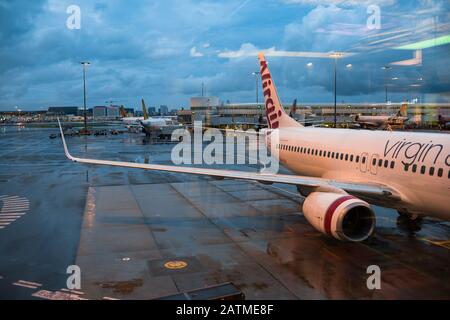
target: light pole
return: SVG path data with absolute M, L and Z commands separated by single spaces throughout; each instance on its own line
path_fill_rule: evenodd
M 392 67 L 388 66 L 383 66 L 381 69 L 385 70 L 385 82 L 384 80 L 385 84 L 385 103 L 389 102 L 388 101 L 388 88 L 387 84 L 388 74 L 387 74 L 390 69 L 392 69 Z
M 252 76 L 253 75 L 255 76 L 255 80 L 256 86 L 255 84 L 256 92 L 256 106 L 258 107 L 258 80 L 260 72 L 258 71 L 254 71 L 256 72 L 252 72 Z
M 83 87 L 84 105 L 84 134 L 87 134 L 87 119 L 86 100 L 86 69 L 90 64 L 90 62 L 84 61 L 80 62 L 80 63 L 83 67 Z
M 329 56 L 334 59 L 334 128 L 337 128 L 337 59 L 341 57 L 342 57 L 342 53 L 336 52 L 333 53 Z

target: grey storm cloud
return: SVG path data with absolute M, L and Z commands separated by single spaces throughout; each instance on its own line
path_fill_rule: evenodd
M 261 2 L 234 0 L 225 2 L 181 0 L 146 2 L 142 1 L 78 1 L 81 11 L 81 30 L 66 29 L 67 7 L 73 3 L 67 0 L 0 1 L 0 110 L 6 110 L 17 104 L 26 108 L 38 108 L 53 105 L 82 105 L 82 75 L 80 61 L 87 60 L 92 63 L 88 70 L 88 105 L 104 104 L 109 98 L 137 108 L 141 97 L 146 98 L 150 105 L 163 104 L 180 107 L 189 105 L 189 97 L 200 94 L 202 82 L 207 94 L 216 95 L 225 100 L 248 102 L 254 101 L 255 81 L 251 73 L 258 70 L 258 62 L 255 56 L 232 59 L 221 58 L 220 53 L 246 48 L 262 49 L 274 47 L 278 50 L 327 52 L 333 50 L 354 51 L 356 55 L 338 61 L 338 93 L 348 99 L 383 101 L 385 75 L 380 66 L 396 61 L 410 59 L 414 52 L 410 50 L 394 50 L 395 42 L 380 34 L 408 30 L 412 35 L 400 40 L 413 42 L 433 36 L 429 11 L 439 27 L 439 34 L 449 33 L 448 4 L 444 1 L 380 1 L 383 26 L 382 30 L 368 31 L 365 25 L 367 17 L 365 2 L 335 2 L 331 6 L 325 1 L 270 1 L 261 6 Z M 333 88 L 332 76 L 333 66 L 331 59 L 285 58 L 269 57 L 270 67 L 283 100 L 301 97 L 303 101 L 329 101 Z M 401 99 L 416 79 L 422 78 L 420 90 L 424 94 L 448 93 L 450 85 L 448 68 L 441 67 L 450 63 L 449 45 L 423 50 L 423 60 L 420 66 L 392 68 L 391 73 L 400 79 L 389 88 Z M 344 68 L 347 63 L 353 64 L 351 70 Z M 314 63 L 312 68 L 305 67 L 308 62 Z M 374 45 L 374 39 L 382 41 Z

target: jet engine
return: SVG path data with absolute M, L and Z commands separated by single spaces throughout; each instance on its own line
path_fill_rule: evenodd
M 303 213 L 306 218 L 317 230 L 341 240 L 352 241 L 356 242 L 365 240 L 373 233 L 375 226 L 375 214 L 367 202 L 345 193 L 323 192 L 318 191 L 312 193 L 305 198 L 303 205 Z

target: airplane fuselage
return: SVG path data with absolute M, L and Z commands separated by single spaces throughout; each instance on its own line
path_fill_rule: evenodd
M 340 179 L 356 182 L 366 182 L 381 183 L 397 190 L 401 198 L 399 202 L 385 201 L 381 199 L 368 199 L 373 203 L 413 214 L 432 216 L 450 221 L 450 207 L 448 203 L 450 188 L 450 135 L 444 134 L 374 131 L 357 131 L 345 129 L 309 128 L 285 128 L 279 130 L 279 157 L 282 164 L 296 174 L 333 179 Z

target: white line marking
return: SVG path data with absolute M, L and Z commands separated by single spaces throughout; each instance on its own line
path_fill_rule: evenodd
M 20 216 L 24 215 L 27 213 L 15 212 L 11 212 L 7 213 L 0 213 L 0 217 L 3 216 L 10 216 L 8 215 Z
M 107 296 L 103 297 L 102 299 L 107 300 L 120 300 L 120 299 L 109 297 L 105 297 Z
M 15 219 L 15 220 L 21 217 L 22 216 L 14 215 L 2 215 L 1 217 L 0 215 L 0 219 L 2 218 L 6 218 Z
M 7 222 L 12 222 L 16 220 L 16 219 L 1 218 L 0 219 L 0 223 Z
M 46 290 L 40 290 L 32 294 L 32 296 L 50 300 L 87 300 L 89 299 L 79 297 L 78 295 L 65 293 L 66 292 L 56 291 L 54 292 Z
M 72 290 L 66 288 L 62 288 L 61 291 L 70 292 L 75 294 L 82 295 L 84 294 L 84 292 Z
M 42 286 L 42 284 L 34 282 L 27 281 L 23 280 L 20 280 L 17 282 L 26 284 L 31 285 L 38 286 Z
M 28 285 L 16 282 L 14 283 L 13 284 L 13 285 L 20 286 L 32 289 L 37 289 L 37 287 L 35 286 Z
M 22 200 L 16 199 L 18 200 L 2 200 L 4 204 L 30 204 L 30 201 L 26 200 Z
M 4 226 L 0 226 L 0 229 L 4 229 L 6 227 Z
M 10 209 L 8 210 L 0 210 L 1 213 L 12 212 L 16 212 L 25 211 L 21 209 Z
M 5 205 L 1 208 L 4 209 L 19 208 L 29 208 L 29 206 L 27 205 Z
M 28 201 L 24 202 L 26 201 L 17 201 L 11 202 L 13 201 L 7 201 L 3 200 L 4 205 L 29 205 L 29 203 Z

